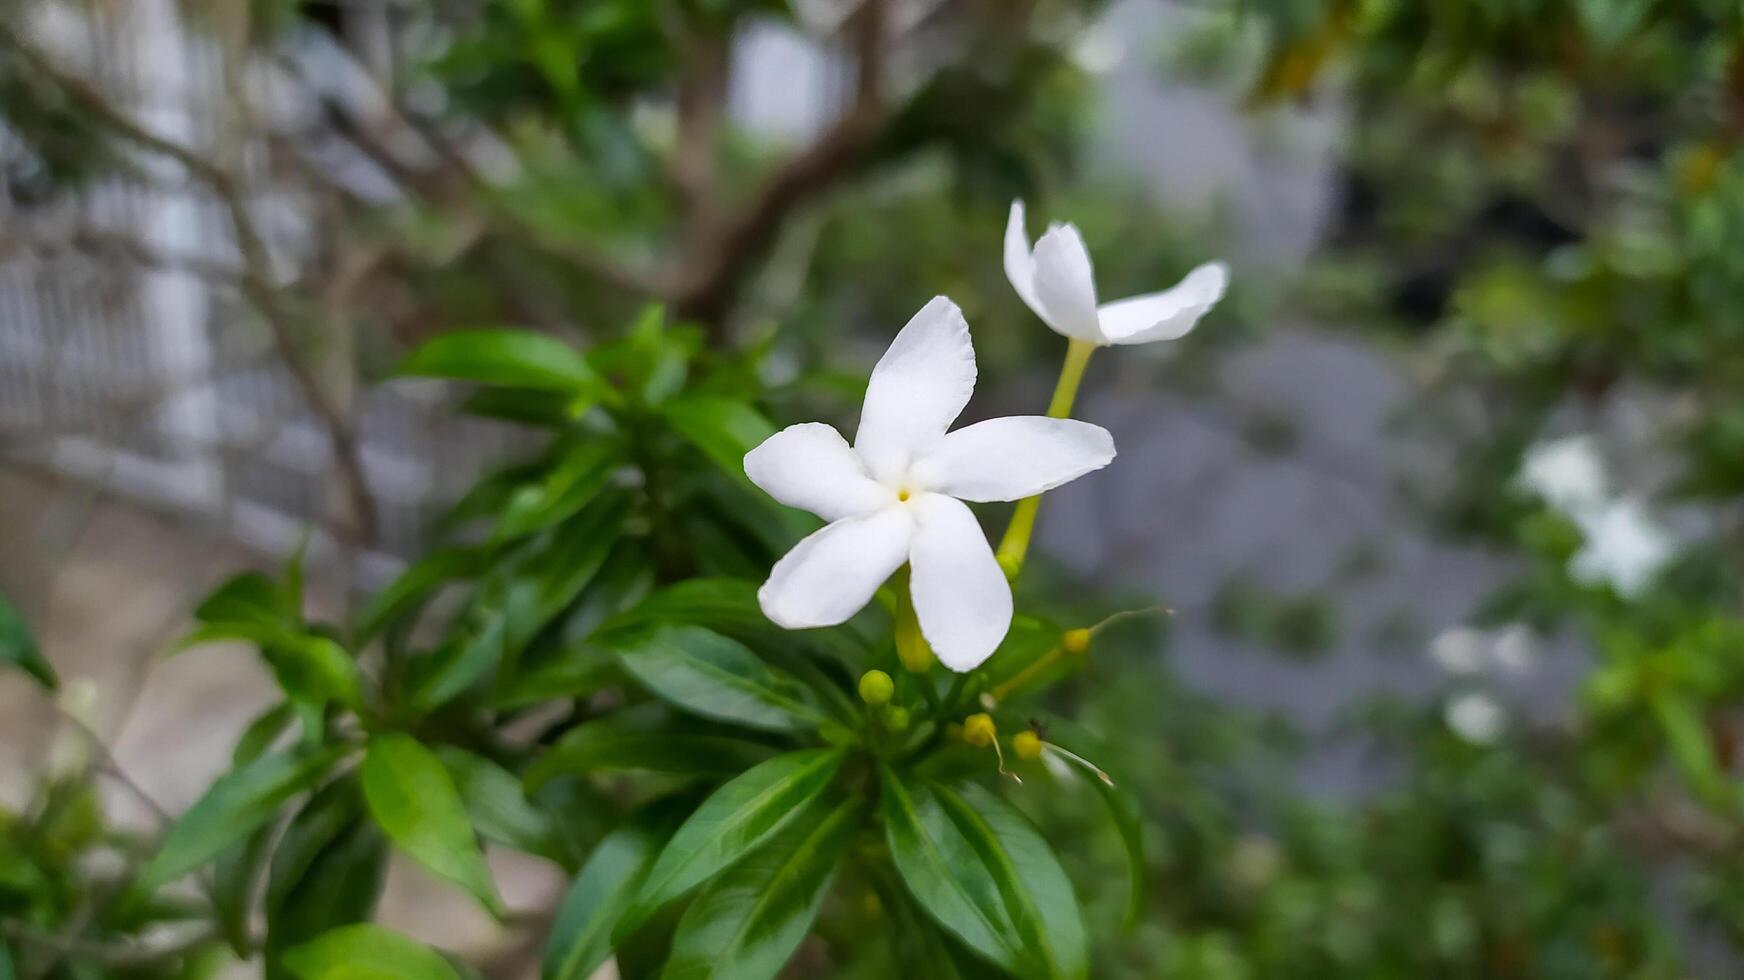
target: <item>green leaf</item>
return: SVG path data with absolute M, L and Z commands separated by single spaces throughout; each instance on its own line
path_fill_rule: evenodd
M 290 797 L 313 787 L 345 754 L 345 746 L 328 746 L 317 750 L 272 753 L 222 775 L 171 828 L 156 855 L 138 876 L 136 887 L 148 892 L 193 870 L 266 823 Z
M 265 868 L 277 827 L 269 822 L 242 842 L 232 845 L 219 855 L 214 867 L 210 897 L 221 935 L 238 957 L 246 959 L 252 955 L 252 938 L 250 932 L 250 921 L 255 890 Z
M 906 785 L 889 766 L 880 766 L 882 801 L 888 844 L 894 862 L 912 897 L 939 925 L 984 958 L 1019 976 L 1032 975 L 1021 952 L 1022 944 L 1001 899 L 998 883 L 926 784 Z
M 456 547 L 432 552 L 408 567 L 387 586 L 371 598 L 359 616 L 355 632 L 360 645 L 366 643 L 388 626 L 417 610 L 445 583 L 477 574 L 485 568 L 492 550 L 482 547 Z
M 264 954 L 267 980 L 279 980 L 287 976 L 281 960 L 284 952 L 330 930 L 370 918 L 384 886 L 389 851 L 387 841 L 379 829 L 365 818 L 357 780 L 349 776 L 333 781 L 313 796 L 292 820 L 274 850 L 264 904 L 268 926 Z
M 48 690 L 53 690 L 59 685 L 55 672 L 41 653 L 34 635 L 18 610 L 0 596 L 0 665 L 11 665 L 23 670 Z
M 864 823 L 864 803 L 858 800 L 842 802 L 828 809 L 813 808 L 758 851 L 719 875 L 688 908 L 680 921 L 663 980 L 767 980 L 776 976 L 807 933 L 843 859 Z
M 1125 924 L 1128 928 L 1135 925 L 1142 910 L 1146 876 L 1148 872 L 1143 843 L 1142 805 L 1136 794 L 1126 788 L 1126 780 L 1110 777 L 1087 758 L 1113 752 L 1090 733 L 1068 720 L 1043 714 L 1049 741 L 1067 750 L 1061 753 L 1045 746 L 1043 751 L 1066 764 L 1102 798 L 1108 809 L 1121 839 L 1128 863 L 1128 891 Z
M 503 386 L 568 392 L 596 397 L 606 391 L 606 385 L 583 357 L 568 345 L 550 336 L 525 330 L 461 330 L 438 336 L 413 352 L 399 368 L 400 375 L 448 379 Z
M 528 425 L 562 429 L 587 413 L 597 400 L 586 392 L 579 396 L 565 392 L 503 388 L 485 388 L 472 393 L 458 406 L 463 413 Z
M 388 733 L 372 737 L 361 770 L 362 791 L 370 813 L 394 844 L 433 873 L 468 890 L 499 918 L 506 913 L 470 824 L 455 783 L 434 753 L 406 733 Z
M 797 650 L 803 655 L 821 655 L 857 669 L 865 665 L 871 654 L 870 647 L 847 626 L 803 631 L 786 631 L 767 620 L 756 597 L 757 583 L 741 579 L 707 578 L 684 581 L 662 589 L 602 626 L 601 634 L 630 631 L 649 624 L 672 622 L 705 627 L 760 650 L 784 648 Z
M 492 534 L 492 540 L 499 543 L 519 538 L 558 524 L 577 514 L 604 489 L 622 463 L 623 445 L 616 440 L 596 437 L 568 448 L 537 482 L 524 485 L 511 496 Z
M 627 935 L 661 908 L 744 857 L 788 827 L 808 807 L 819 804 L 845 758 L 841 750 L 813 749 L 788 753 L 758 765 L 722 786 L 694 812 L 664 849 L 639 890 L 635 902 L 618 927 L 616 935 Z
M 263 755 L 294 721 L 297 715 L 289 702 L 280 702 L 255 718 L 238 738 L 232 753 L 232 767 L 238 767 L 253 761 Z
M 255 645 L 272 670 L 281 688 L 289 697 L 304 704 L 320 706 L 332 700 L 354 708 L 361 704 L 361 677 L 354 659 L 344 648 L 327 636 L 303 631 L 297 626 L 247 620 L 226 620 L 205 623 L 188 634 L 172 649 L 172 653 L 211 643 L 241 641 Z
M 933 792 L 941 806 L 991 874 L 1028 959 L 1037 967 L 1036 975 L 1059 980 L 1077 980 L 1088 976 L 1088 949 L 1082 915 L 1071 885 L 1050 846 L 1025 816 L 1000 797 L 977 783 L 964 783 L 956 788 L 934 785 Z
M 356 924 L 330 931 L 287 952 L 284 957 L 285 967 L 302 980 L 461 980 L 459 972 L 440 954 L 396 932 L 371 924 Z
M 455 630 L 447 642 L 433 651 L 409 662 L 402 701 L 410 717 L 421 717 L 459 696 L 497 665 L 504 651 L 507 617 L 500 613 L 486 613 L 479 624 L 469 629 Z
M 503 767 L 484 757 L 445 745 L 437 751 L 438 756 L 453 778 L 473 827 L 485 839 L 528 853 L 544 857 L 570 870 L 575 866 L 567 841 L 553 814 L 528 799 L 520 779 Z
M 626 636 L 614 635 L 610 643 L 625 669 L 644 687 L 667 702 L 698 715 L 770 731 L 795 732 L 830 724 L 830 719 L 805 699 L 805 690 L 796 680 L 767 666 L 742 644 L 700 627 L 667 625 Z
M 776 427 L 750 404 L 733 399 L 699 395 L 685 395 L 668 400 L 659 410 L 669 425 L 704 453 L 725 473 L 741 481 L 749 482 L 744 473 L 743 456 L 776 432 Z
M 571 728 L 552 748 L 533 761 L 524 777 L 529 790 L 536 790 L 554 777 L 600 771 L 641 771 L 680 775 L 721 775 L 741 772 L 769 757 L 773 750 L 768 746 L 736 737 L 697 731 L 694 721 L 677 724 L 664 707 L 650 702 Z
M 194 611 L 194 618 L 201 623 L 235 622 L 290 627 L 300 622 L 300 610 L 294 607 L 292 599 L 282 586 L 264 573 L 250 571 L 239 574 L 225 581 L 206 597 Z
M 592 852 L 560 905 L 545 947 L 541 980 L 588 980 L 610 954 L 612 932 L 635 890 L 684 812 L 670 805 L 657 805 L 639 813 L 606 836 Z

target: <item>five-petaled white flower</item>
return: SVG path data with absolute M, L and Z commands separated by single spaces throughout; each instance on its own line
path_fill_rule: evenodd
M 1178 339 L 1192 330 L 1202 316 L 1223 297 L 1227 284 L 1228 268 L 1221 262 L 1209 262 L 1194 268 L 1182 281 L 1170 289 L 1098 305 L 1091 260 L 1080 232 L 1073 224 L 1054 223 L 1032 249 L 1026 232 L 1024 204 L 1020 199 L 1011 205 L 1004 245 L 1004 269 L 1012 285 L 1029 308 L 1058 334 L 1103 346 Z
M 748 477 L 781 503 L 813 512 L 831 523 L 801 541 L 775 565 L 759 593 L 761 608 L 772 621 L 790 630 L 841 624 L 863 607 L 884 581 L 907 561 L 913 605 L 924 637 L 944 664 L 957 672 L 971 670 L 989 657 L 1007 632 L 1012 614 L 1011 589 L 977 520 L 964 501 L 1008 501 L 1039 494 L 1107 465 L 1116 454 L 1108 431 L 1077 420 L 1038 417 L 1000 417 L 946 432 L 971 397 L 978 371 L 967 325 L 957 306 L 942 295 L 933 299 L 900 331 L 871 374 L 853 447 L 830 425 L 806 422 L 781 430 L 745 456 Z

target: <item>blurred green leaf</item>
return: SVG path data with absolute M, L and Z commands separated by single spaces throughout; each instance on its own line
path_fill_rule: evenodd
M 398 373 L 402 375 L 463 381 L 502 386 L 568 392 L 597 399 L 606 390 L 604 382 L 580 354 L 566 344 L 546 335 L 520 329 L 454 331 L 435 338 L 412 353 L 400 366 Z
M 490 759 L 450 746 L 442 746 L 436 753 L 453 778 L 473 826 L 484 839 L 527 853 L 544 857 L 572 871 L 575 859 L 555 816 L 528 798 L 521 779 Z
M 410 565 L 387 586 L 370 597 L 359 616 L 355 630 L 358 644 L 366 644 L 386 627 L 405 617 L 420 607 L 443 585 L 454 580 L 474 577 L 487 569 L 492 549 L 475 546 L 450 548 L 434 551 Z
M 461 976 L 443 956 L 400 934 L 372 924 L 358 924 L 339 928 L 288 951 L 284 957 L 285 967 L 302 980 L 461 980 Z
M 20 613 L 4 597 L 0 595 L 0 664 L 8 664 L 19 667 L 47 689 L 54 690 L 58 683 L 55 673 L 41 653 L 34 635 Z
M 268 821 L 292 797 L 311 788 L 346 754 L 346 746 L 330 746 L 313 750 L 295 750 L 267 755 L 222 775 L 171 828 L 155 856 L 139 874 L 135 887 L 148 892 L 197 868 Z
M 641 771 L 679 775 L 723 775 L 741 772 L 768 757 L 774 751 L 770 746 L 727 735 L 696 732 L 696 722 L 673 718 L 662 705 L 652 703 L 633 707 L 570 729 L 528 767 L 525 780 L 529 790 L 535 790 L 554 777 L 601 771 Z

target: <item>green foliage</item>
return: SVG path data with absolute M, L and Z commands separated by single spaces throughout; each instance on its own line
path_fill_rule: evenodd
M 42 655 L 34 635 L 20 613 L 4 597 L 0 597 L 0 664 L 10 665 L 21 669 L 46 688 L 53 690 L 58 682 L 54 671 Z

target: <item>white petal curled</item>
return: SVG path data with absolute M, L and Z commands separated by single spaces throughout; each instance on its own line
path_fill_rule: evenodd
M 1008 280 L 1024 303 L 1040 318 L 1047 321 L 1048 315 L 1037 299 L 1034 286 L 1035 268 L 1031 246 L 1025 226 L 1025 205 L 1020 198 L 1012 203 L 1005 233 L 1003 263 Z
M 929 489 L 968 501 L 1007 501 L 1040 494 L 1107 465 L 1116 456 L 1112 436 L 1102 427 L 1076 420 L 1025 416 L 990 419 L 949 433 L 915 465 L 914 476 Z
M 1110 343 L 1131 344 L 1177 339 L 1190 332 L 1197 323 L 1224 295 L 1228 280 L 1228 267 L 1220 261 L 1199 265 L 1171 289 L 1108 303 L 1099 309 L 1100 329 Z
M 1007 633 L 1013 608 L 1010 587 L 979 524 L 966 504 L 945 495 L 928 493 L 917 496 L 908 503 L 915 516 L 916 528 L 911 549 L 911 595 L 922 632 L 942 663 L 957 672 L 969 671 L 988 659 Z
M 915 523 L 907 507 L 891 506 L 863 516 L 841 519 L 804 538 L 776 564 L 757 595 L 763 612 L 774 623 L 790 630 L 841 624 L 865 606 L 882 583 L 908 558 Z
M 1044 319 L 1055 331 L 1074 338 L 1104 343 L 1097 311 L 1092 262 L 1083 239 L 1075 225 L 1055 225 L 1038 241 L 1033 254 L 1035 295 L 1045 311 Z
M 874 478 L 890 482 L 907 470 L 912 460 L 935 444 L 966 405 L 974 389 L 977 370 L 967 324 L 957 306 L 942 295 L 929 302 L 901 330 L 871 373 L 854 447 L 866 461 Z
M 744 470 L 750 480 L 782 504 L 807 510 L 829 521 L 862 515 L 894 502 L 893 491 L 869 477 L 862 459 L 832 426 L 816 422 L 792 425 L 770 437 L 744 457 Z

